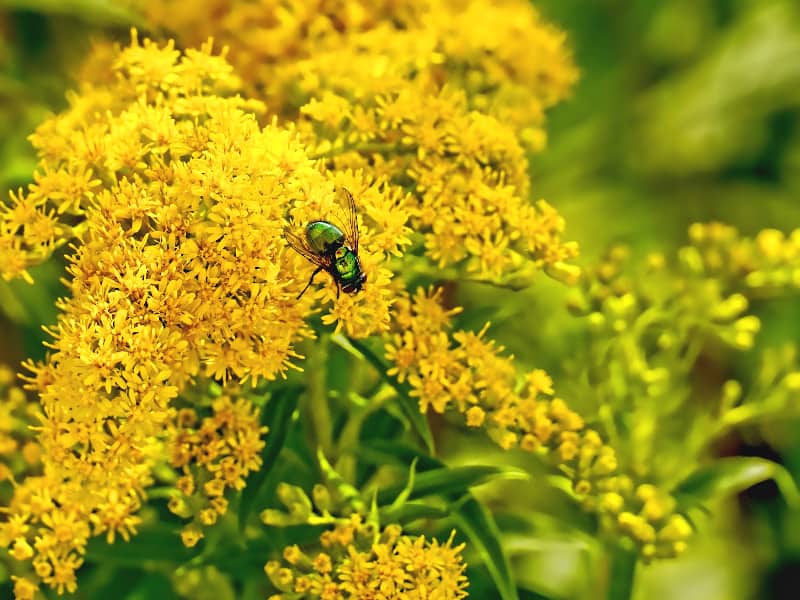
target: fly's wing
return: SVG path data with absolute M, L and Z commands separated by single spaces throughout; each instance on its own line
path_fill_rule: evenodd
M 357 219 L 357 213 L 355 201 L 351 193 L 345 187 L 340 187 L 339 191 L 344 198 L 344 202 L 343 213 L 340 218 L 343 233 L 344 233 L 349 246 L 355 254 L 358 254 L 359 235 Z
M 312 263 L 320 267 L 327 269 L 331 267 L 329 260 L 324 257 L 317 254 L 309 247 L 307 242 L 288 228 L 284 226 L 283 236 L 289 246 Z

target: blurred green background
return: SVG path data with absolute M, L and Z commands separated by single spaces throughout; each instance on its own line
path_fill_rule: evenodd
M 767 226 L 789 231 L 800 223 L 800 1 L 784 0 L 540 0 L 534 3 L 548 19 L 566 31 L 582 75 L 571 99 L 549 112 L 548 149 L 530 159 L 534 194 L 551 202 L 566 217 L 568 237 L 581 242 L 583 263 L 592 263 L 611 242 L 626 242 L 638 253 L 672 251 L 685 242 L 687 226 L 695 221 L 724 220 L 750 235 Z M 92 37 L 111 36 L 125 41 L 130 24 L 141 25 L 135 15 L 98 0 L 0 1 L 0 190 L 26 185 L 36 162 L 26 137 L 49 112 L 62 108 Z M 638 599 L 721 600 L 791 598 L 800 585 L 800 516 L 787 510 L 774 485 L 765 483 L 752 488 L 707 525 L 685 556 L 640 570 Z M 477 286 L 462 291 L 467 309 L 484 304 L 502 305 L 501 314 L 493 317 L 492 335 L 503 342 L 521 363 L 548 368 L 558 383 L 562 363 L 575 344 L 561 286 L 543 278 L 536 288 L 509 300 L 507 292 Z M 0 283 L 0 360 L 11 362 L 43 356 L 41 324 L 55 322 L 54 298 L 61 293 L 59 265 L 40 266 L 35 289 L 22 282 Z M 518 570 L 539 591 L 550 589 L 558 598 L 591 598 L 593 582 L 582 567 L 586 557 L 581 545 L 548 535 L 546 523 L 538 540 L 509 538 L 507 543 L 537 557 Z M 797 422 L 783 422 L 732 441 L 731 452 L 771 457 L 800 475 L 800 439 Z M 760 343 L 770 345 L 796 341 L 800 330 L 800 306 L 794 297 L 755 307 L 764 325 Z M 448 448 L 452 461 L 467 460 L 475 446 L 453 437 Z M 559 499 L 531 484 L 541 503 L 557 504 Z M 743 374 L 754 367 L 750 353 L 734 366 Z M 521 492 L 500 487 L 484 492 L 498 497 Z M 472 589 L 473 597 L 482 598 L 479 587 Z

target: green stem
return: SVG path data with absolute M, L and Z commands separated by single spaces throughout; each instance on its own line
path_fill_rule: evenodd
M 357 340 L 348 338 L 347 342 L 370 363 L 389 386 L 393 388 L 398 395 L 400 407 L 426 446 L 429 453 L 435 456 L 435 447 L 433 437 L 426 416 L 420 412 L 418 403 L 409 395 L 410 390 L 408 386 L 400 383 L 394 378 L 388 375 L 386 366 L 381 359 L 377 356 L 364 344 Z
M 332 432 L 332 418 L 329 403 L 326 384 L 328 348 L 329 340 L 328 336 L 321 336 L 314 345 L 307 359 L 307 371 L 309 375 L 308 392 L 305 396 L 306 408 L 304 412 L 310 418 L 315 439 L 311 442 L 311 447 L 320 447 L 325 454 L 329 454 L 333 447 Z
M 634 586 L 634 580 L 638 557 L 637 553 L 633 550 L 625 548 L 618 544 L 612 542 L 607 545 L 609 562 L 609 578 L 607 600 L 631 600 Z

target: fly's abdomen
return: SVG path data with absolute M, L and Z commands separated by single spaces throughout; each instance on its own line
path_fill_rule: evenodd
M 355 254 L 346 247 L 341 247 L 336 253 L 334 267 L 340 280 L 345 281 L 354 280 L 360 276 L 360 264 Z
M 322 256 L 329 255 L 344 245 L 345 239 L 343 232 L 337 227 L 325 221 L 315 221 L 310 223 L 306 227 L 306 237 L 309 245 L 314 252 Z

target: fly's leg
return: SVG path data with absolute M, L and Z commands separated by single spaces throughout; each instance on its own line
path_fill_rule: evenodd
M 334 279 L 336 286 L 337 294 L 336 296 L 338 301 L 340 294 L 340 288 L 338 280 Z
M 300 293 L 297 297 L 299 300 L 302 296 L 312 284 L 316 275 L 324 268 L 320 265 L 313 273 L 310 278 L 309 281 L 305 287 Z

